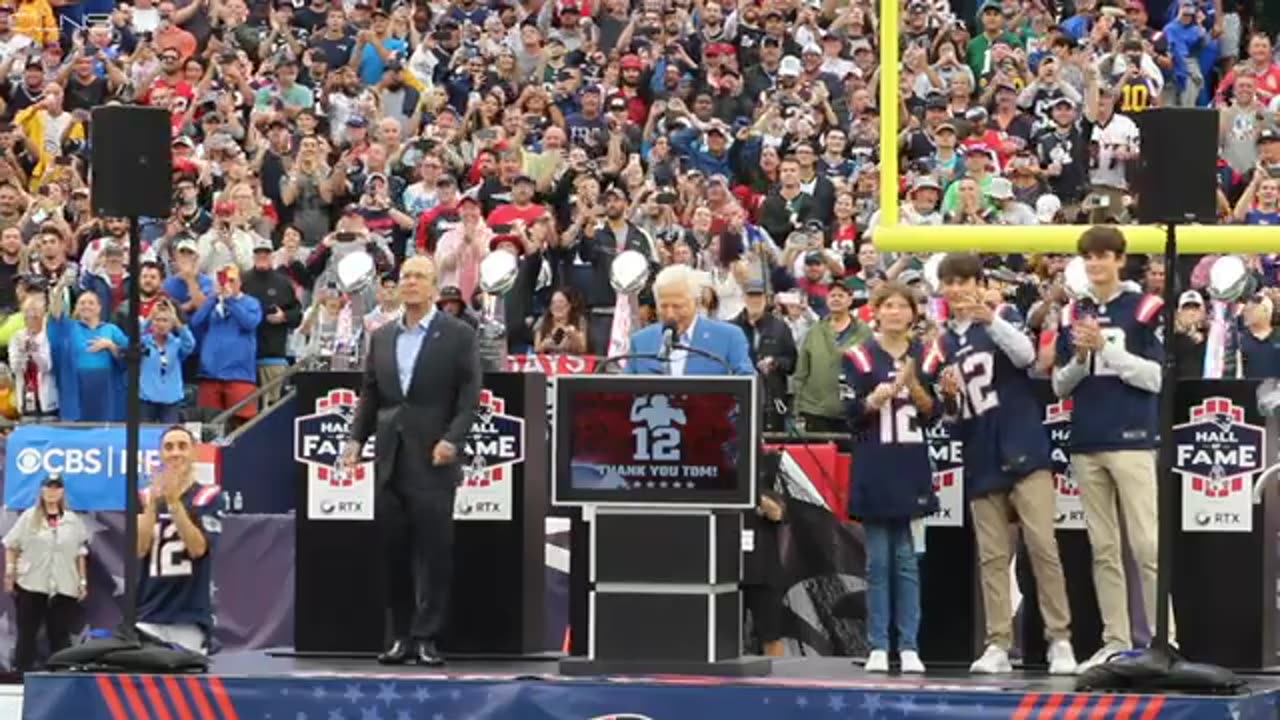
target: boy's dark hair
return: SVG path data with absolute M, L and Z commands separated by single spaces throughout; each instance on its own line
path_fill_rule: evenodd
M 1077 244 L 1077 251 L 1082 256 L 1099 255 L 1107 252 L 1111 252 L 1118 256 L 1125 256 L 1127 243 L 1123 234 L 1117 227 L 1104 225 L 1090 227 L 1079 237 Z
M 914 319 L 918 319 L 919 311 L 918 305 L 919 296 L 909 285 L 896 281 L 888 281 L 880 285 L 873 291 L 869 302 L 873 309 L 878 311 L 884 302 L 893 297 L 899 297 L 905 299 L 911 307 Z
M 949 253 L 938 265 L 938 280 L 943 283 L 967 280 L 971 278 L 980 281 L 983 276 L 983 260 L 975 253 Z
M 180 432 L 186 435 L 194 447 L 198 442 L 193 433 L 186 426 L 179 424 L 174 424 L 165 429 L 160 438 L 163 442 L 164 437 L 173 432 Z

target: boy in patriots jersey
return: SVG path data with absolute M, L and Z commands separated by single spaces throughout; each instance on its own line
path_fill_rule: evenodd
M 1062 314 L 1052 384 L 1057 397 L 1073 399 L 1071 470 L 1080 488 L 1088 536 L 1092 547 L 1094 583 L 1104 627 L 1101 650 L 1080 666 L 1082 671 L 1107 660 L 1114 653 L 1131 648 L 1132 638 L 1125 573 L 1121 557 L 1121 533 L 1116 504 L 1118 498 L 1127 536 L 1140 571 L 1146 619 L 1153 623 L 1156 605 L 1157 547 L 1157 516 L 1155 450 L 1158 440 L 1158 404 L 1162 381 L 1161 364 L 1163 349 L 1157 335 L 1163 304 L 1158 296 L 1143 294 L 1135 284 L 1121 282 L 1120 273 L 1125 264 L 1126 240 L 1116 227 L 1096 226 L 1083 232 L 1077 246 L 1084 261 L 1090 287 L 1088 296 L 1070 302 Z M 1171 607 L 1168 632 L 1173 643 L 1175 634 Z
M 938 275 L 952 317 L 936 341 L 944 367 L 938 380 L 948 419 L 956 424 L 953 438 L 963 443 L 965 483 L 978 547 L 987 644 L 984 654 L 970 666 L 974 673 L 1011 673 L 1008 651 L 1013 641 L 1010 567 L 1014 552 L 1008 537 L 1009 517 L 1017 516 L 1029 552 L 1049 646 L 1048 659 L 1051 674 L 1074 674 L 1077 665 L 1070 641 L 1070 612 L 1054 529 L 1056 496 L 1051 469 L 1049 438 L 1040 419 L 1043 411 L 1027 372 L 1036 359 L 1036 347 L 1021 329 L 1021 319 L 1011 306 L 990 307 L 982 295 L 983 262 L 976 254 L 950 254 L 939 264 Z
M 890 611 L 898 634 L 898 647 L 902 673 L 923 673 L 925 669 L 918 655 L 917 636 L 920 619 L 920 586 L 915 534 L 922 533 L 921 519 L 939 508 L 932 486 L 932 467 L 923 430 L 935 412 L 935 401 L 916 371 L 926 363 L 921 345 L 911 334 L 918 315 L 915 294 L 904 284 L 890 282 L 878 287 L 871 300 L 879 332 L 847 352 L 842 360 L 846 417 L 853 432 L 853 444 L 849 514 L 862 522 L 867 556 L 867 628 L 870 651 L 864 669 L 868 672 L 888 672 Z
M 211 597 L 212 553 L 221 529 L 222 506 L 220 488 L 197 484 L 193 467 L 195 439 L 183 426 L 173 426 L 160 439 L 163 468 L 154 476 L 150 486 L 141 491 L 142 512 L 139 516 L 137 554 L 142 563 L 138 596 L 138 628 L 146 633 L 196 652 L 207 653 L 213 627 Z

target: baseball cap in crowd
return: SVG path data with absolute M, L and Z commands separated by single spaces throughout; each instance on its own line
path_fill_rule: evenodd
M 804 256 L 804 264 L 809 265 L 821 265 L 825 263 L 825 260 L 822 252 L 818 250 L 813 250 L 808 252 Z
M 1051 224 L 1062 209 L 1062 204 L 1060 198 L 1054 194 L 1046 194 L 1041 196 L 1037 199 L 1035 209 L 1036 215 L 1041 224 Z
M 949 120 L 945 120 L 936 126 L 934 130 L 935 134 L 948 131 L 954 134 L 958 132 L 955 124 Z
M 800 60 L 793 56 L 788 55 L 781 59 L 777 73 L 781 77 L 798 77 L 802 71 L 802 66 Z
M 941 192 L 941 185 L 932 175 L 920 175 L 914 179 L 911 188 L 912 193 L 922 189 L 932 189 Z
M 1006 200 L 1014 198 L 1012 182 L 1008 179 L 1003 177 L 993 177 L 990 182 L 988 189 L 988 195 L 992 198 L 998 200 Z
M 1003 13 L 1003 8 L 1001 3 L 997 0 L 985 0 L 980 7 L 980 12 L 985 13 L 989 11 L 993 11 Z
M 856 38 L 850 41 L 850 51 L 855 54 L 859 52 L 868 52 L 874 49 L 870 41 L 864 38 Z
M 195 149 L 195 143 L 191 137 L 184 135 L 179 135 L 173 139 L 171 146 L 182 146 L 191 149 Z
M 195 239 L 191 238 L 190 235 L 179 238 L 174 246 L 176 251 L 181 252 L 185 251 L 194 253 L 198 253 L 198 245 Z
M 966 156 L 975 154 L 989 156 L 990 154 L 990 150 L 986 144 L 982 143 L 975 143 L 967 146 L 965 149 Z
M 948 108 L 949 104 L 948 99 L 943 95 L 936 93 L 931 93 L 926 99 L 926 109 L 935 110 L 944 110 Z
M 54 471 L 47 474 L 41 484 L 43 486 L 49 486 L 64 487 L 64 481 L 62 475 L 58 472 Z
M 1075 101 L 1069 97 L 1062 96 L 1051 101 L 1050 106 L 1051 109 L 1055 109 L 1060 106 L 1065 106 L 1074 109 L 1076 105 Z
M 1270 142 L 1280 141 L 1280 132 L 1271 128 L 1264 128 L 1259 134 L 1257 142 L 1259 144 Z
M 751 278 L 753 279 L 748 279 L 744 287 L 744 293 L 749 295 L 754 294 L 762 294 L 766 293 L 766 289 L 765 282 L 761 279 Z
M 258 237 L 253 244 L 253 252 L 274 252 L 274 247 L 272 242 L 269 238 Z
M 965 112 L 965 119 L 971 122 L 985 122 L 988 118 L 988 114 L 985 108 L 979 107 L 972 107 Z
M 347 127 L 358 128 L 366 128 L 368 125 L 368 120 L 361 115 L 352 115 L 346 119 L 345 124 Z
M 441 306 L 449 302 L 456 302 L 465 304 L 460 287 L 449 285 L 441 288 L 438 295 L 437 306 Z
M 643 69 L 644 63 L 642 59 L 636 54 L 627 54 L 622 57 L 620 63 L 620 68 L 624 70 L 629 69 Z
M 817 44 L 809 41 L 802 50 L 802 54 L 809 54 L 822 55 L 822 48 Z
M 1197 290 L 1188 290 L 1179 295 L 1178 308 L 1192 305 L 1204 307 L 1204 302 L 1202 296 Z

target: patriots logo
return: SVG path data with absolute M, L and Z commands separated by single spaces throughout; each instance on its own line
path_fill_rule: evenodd
M 1189 421 L 1174 427 L 1176 452 L 1175 471 L 1188 478 L 1190 491 L 1208 498 L 1219 499 L 1251 490 L 1253 474 L 1261 470 L 1265 451 L 1265 431 L 1263 427 L 1246 423 L 1245 409 L 1226 397 L 1209 397 L 1189 409 Z

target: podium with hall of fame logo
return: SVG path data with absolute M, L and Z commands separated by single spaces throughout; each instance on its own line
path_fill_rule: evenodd
M 587 654 L 561 660 L 560 669 L 566 675 L 602 675 L 663 673 L 732 676 L 767 675 L 772 668 L 769 658 L 742 658 L 742 511 L 755 507 L 759 420 L 758 386 L 755 377 L 692 377 L 594 375 L 556 378 L 552 452 L 553 504 L 581 507 L 588 521 Z

